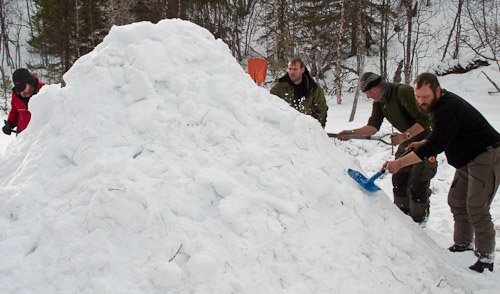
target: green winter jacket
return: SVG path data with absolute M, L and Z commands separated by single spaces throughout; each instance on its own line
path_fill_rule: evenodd
M 373 102 L 371 118 L 369 118 L 368 125 L 372 126 L 379 130 L 384 118 L 385 117 L 399 132 L 403 133 L 417 122 L 424 128 L 424 131 L 411 139 L 410 141 L 416 141 L 425 138 L 429 132 L 432 121 L 430 114 L 421 113 L 417 106 L 413 88 L 411 86 L 403 84 L 387 83 L 388 87 L 383 102 Z
M 287 102 L 298 111 L 307 115 L 310 115 L 318 120 L 323 128 L 325 127 L 328 107 L 325 99 L 323 89 L 313 80 L 306 67 L 306 69 L 302 77 L 306 84 L 306 93 L 304 97 L 295 98 L 295 88 L 290 79 L 288 73 L 281 77 L 275 85 L 271 88 L 270 93 L 275 95 L 281 98 Z M 299 99 L 300 103 L 298 107 L 295 106 L 295 99 Z

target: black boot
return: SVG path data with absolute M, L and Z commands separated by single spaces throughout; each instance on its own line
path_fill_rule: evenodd
M 480 257 L 477 262 L 473 265 L 468 268 L 475 271 L 481 273 L 486 269 L 490 270 L 490 272 L 493 272 L 493 262 L 482 262 L 481 259 Z
M 472 251 L 473 249 L 472 245 L 471 244 L 465 245 L 455 244 L 447 249 L 452 252 L 457 252 Z

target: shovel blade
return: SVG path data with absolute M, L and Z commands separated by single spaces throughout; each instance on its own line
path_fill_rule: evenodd
M 358 171 L 352 170 L 353 169 L 348 169 L 348 174 L 359 184 L 365 189 L 368 191 L 373 192 L 381 190 L 378 186 L 375 185 L 373 181 L 376 178 L 372 177 L 370 181 L 362 174 Z

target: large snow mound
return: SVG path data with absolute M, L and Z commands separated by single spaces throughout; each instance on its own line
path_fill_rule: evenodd
M 227 46 L 204 29 L 182 20 L 164 20 L 155 25 L 147 22 L 113 28 L 103 42 L 94 51 L 79 59 L 64 77 L 67 86 L 48 85 L 29 103 L 33 117 L 28 129 L 10 144 L 0 161 L 0 282 L 2 293 L 449 293 L 471 293 L 479 283 L 488 287 L 487 273 L 473 281 L 464 281 L 470 270 L 457 267 L 420 228 L 399 212 L 384 194 L 364 192 L 346 173 L 347 168 L 359 169 L 359 163 L 335 147 L 315 119 L 298 113 L 281 100 L 255 84 L 231 55 Z

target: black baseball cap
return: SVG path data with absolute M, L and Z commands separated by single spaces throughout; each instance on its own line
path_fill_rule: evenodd
M 35 78 L 32 76 L 28 70 L 24 68 L 20 68 L 20 69 L 15 70 L 12 77 L 16 91 L 21 92 L 25 90 L 26 86 L 26 84 L 31 84 L 29 85 L 35 86 L 36 82 Z

